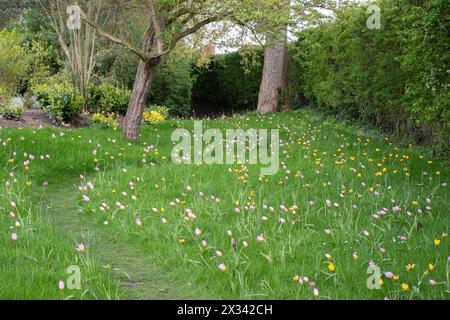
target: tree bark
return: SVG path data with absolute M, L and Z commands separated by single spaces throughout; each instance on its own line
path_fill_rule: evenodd
M 258 104 L 258 111 L 261 113 L 274 112 L 278 112 L 289 108 L 288 72 L 288 56 L 287 35 L 287 31 L 283 31 L 282 37 L 267 37 L 267 48 L 265 49 L 263 74 L 259 93 Z
M 124 135 L 127 139 L 135 141 L 139 137 L 140 129 L 143 117 L 143 113 L 145 109 L 148 96 L 152 86 L 156 71 L 161 63 L 161 59 L 157 58 L 150 61 L 151 62 L 145 63 L 144 61 L 140 60 L 137 72 L 132 94 L 124 122 L 123 128 L 124 132 Z

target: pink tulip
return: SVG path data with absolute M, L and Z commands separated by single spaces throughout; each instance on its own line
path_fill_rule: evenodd
M 318 295 L 320 294 L 318 289 L 316 288 L 314 288 L 313 291 L 313 295 L 316 297 L 320 296 Z
M 220 270 L 224 272 L 228 271 L 227 270 L 227 269 L 224 263 L 222 263 L 218 266 L 219 270 Z

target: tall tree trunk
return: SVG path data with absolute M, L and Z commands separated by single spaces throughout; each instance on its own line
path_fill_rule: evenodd
M 126 115 L 123 126 L 125 137 L 130 140 L 135 140 L 139 137 L 140 127 L 143 117 L 143 113 L 145 109 L 147 100 L 157 69 L 161 63 L 160 58 L 158 58 L 146 63 L 140 60 L 137 72 L 132 94 Z
M 288 72 L 288 57 L 287 32 L 285 29 L 279 37 L 274 37 L 268 36 L 266 41 L 267 43 L 267 48 L 265 49 L 263 74 L 259 93 L 258 104 L 258 111 L 261 113 L 274 112 L 278 112 L 289 108 Z

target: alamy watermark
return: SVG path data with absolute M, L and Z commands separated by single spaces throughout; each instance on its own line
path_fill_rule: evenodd
M 370 265 L 367 269 L 367 274 L 371 274 L 370 275 L 367 280 L 367 288 L 371 290 L 377 290 L 381 289 L 381 282 L 380 284 L 381 276 L 381 268 L 375 265 Z
M 343 6 L 354 5 L 364 6 L 363 7 L 367 6 L 367 12 L 368 18 L 366 21 L 366 25 L 369 30 L 381 30 L 381 9 L 378 5 L 374 4 L 376 0 L 335 0 L 335 5 L 338 9 Z
M 70 265 L 66 270 L 66 274 L 68 274 L 69 275 L 65 282 L 60 280 L 59 287 L 62 290 L 66 288 L 70 290 L 81 290 L 81 271 L 79 266 L 75 265 Z
M 79 6 L 75 5 L 71 5 L 67 7 L 66 12 L 68 15 L 67 23 L 66 24 L 69 30 L 77 30 L 81 29 L 81 9 Z
M 203 121 L 195 121 L 193 133 L 186 129 L 177 129 L 172 133 L 171 140 L 175 144 L 171 155 L 173 163 L 178 165 L 183 164 L 205 164 L 209 165 L 218 164 L 261 164 L 261 175 L 275 175 L 279 169 L 279 155 L 280 141 L 278 129 L 249 129 L 245 131 L 242 129 L 225 129 L 225 136 L 220 129 L 209 129 L 203 131 Z
M 380 30 L 381 28 L 381 9 L 379 6 L 375 5 L 369 5 L 367 9 L 367 14 L 369 14 L 370 15 L 367 20 L 366 24 L 368 29 L 373 30 Z

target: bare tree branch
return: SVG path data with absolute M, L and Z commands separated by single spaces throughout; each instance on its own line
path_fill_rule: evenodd
M 107 32 L 100 27 L 96 22 L 92 20 L 82 11 L 81 12 L 81 16 L 85 22 L 98 31 L 98 33 L 111 41 L 117 44 L 119 44 L 125 47 L 131 51 L 144 61 L 148 61 L 148 57 L 142 50 L 125 40 L 119 38 Z

